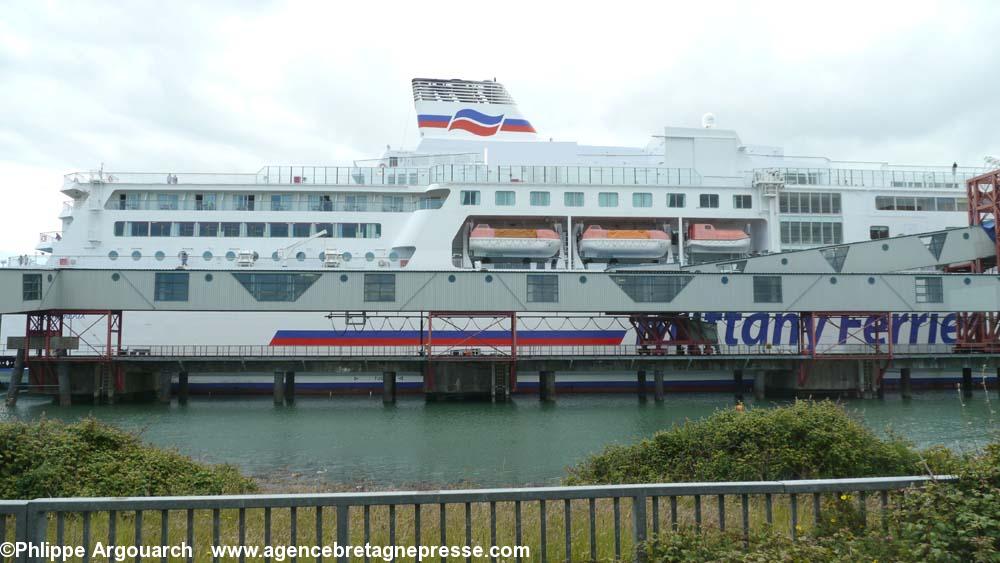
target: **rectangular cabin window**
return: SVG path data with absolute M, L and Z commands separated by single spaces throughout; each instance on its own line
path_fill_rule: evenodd
M 611 208 L 618 207 L 618 194 L 614 192 L 599 192 L 599 207 Z
M 878 240 L 882 239 L 889 238 L 889 226 L 870 226 L 870 240 Z
M 153 237 L 167 237 L 171 236 L 172 224 L 171 222 L 152 222 L 150 225 L 150 235 Z
M 752 195 L 733 195 L 733 207 L 736 209 L 752 209 Z
M 271 194 L 271 211 L 287 211 L 291 210 L 292 204 L 292 196 L 289 194 Z
M 293 237 L 300 238 L 306 238 L 310 236 L 311 224 L 307 223 L 294 223 L 293 226 Z
M 239 237 L 241 230 L 241 223 L 235 222 L 224 222 L 221 224 L 222 236 L 225 237 Z
M 198 237 L 214 237 L 218 236 L 219 223 L 214 222 L 198 222 Z
M 162 210 L 178 210 L 178 194 L 157 194 L 157 209 Z
M 405 210 L 404 201 L 403 196 L 387 195 L 382 195 L 382 212 L 401 212 Z
M 169 301 L 176 302 L 188 300 L 189 292 L 189 274 L 185 272 L 157 272 L 155 275 L 154 286 L 154 301 Z
M 538 303 L 555 303 L 559 301 L 558 282 L 558 276 L 555 274 L 527 274 L 527 301 Z
M 836 214 L 841 214 L 841 194 L 831 194 L 831 213 Z
M 921 197 L 916 198 L 916 203 L 917 211 L 937 211 L 935 198 L 929 197 L 930 198 Z
M 667 193 L 667 207 L 672 208 L 684 208 L 686 203 L 686 199 L 685 194 L 681 193 Z
M 516 201 L 516 195 L 514 191 L 508 191 L 497 191 L 495 194 L 495 205 L 500 206 L 514 206 Z
M 943 278 L 935 276 L 933 277 L 915 277 L 915 297 L 917 303 L 944 303 Z
M 215 210 L 216 206 L 217 198 L 216 194 L 195 194 L 195 210 Z
M 901 211 L 916 211 L 916 198 L 912 197 L 896 197 L 896 210 Z
M 461 205 L 466 206 L 476 206 L 480 205 L 480 191 L 476 190 L 461 190 L 460 195 Z
M 937 198 L 937 210 L 939 211 L 952 212 L 956 211 L 956 203 L 954 198 Z
M 131 193 L 124 193 L 119 195 L 119 210 L 136 210 L 140 208 L 140 201 L 139 194 Z
M 254 210 L 255 204 L 255 196 L 252 194 L 238 194 L 233 196 L 234 200 L 234 206 L 235 210 L 248 211 Z
M 530 206 L 550 206 L 550 192 L 544 191 L 531 191 L 530 194 Z
M 361 212 L 368 211 L 368 195 L 349 194 L 345 196 L 345 211 Z
M 584 207 L 584 196 L 583 192 L 566 192 L 564 195 L 564 203 L 566 207 Z
M 782 276 L 753 276 L 753 297 L 755 303 L 782 303 Z
M 120 237 L 124 236 L 125 230 L 125 221 L 118 221 L 114 223 L 114 236 Z
M 330 223 L 316 223 L 315 226 L 315 233 L 318 234 L 323 231 L 326 233 L 320 238 L 333 238 L 333 225 Z
M 130 236 L 137 237 L 143 237 L 148 236 L 149 232 L 149 222 L 130 222 Z
M 419 208 L 423 210 L 434 209 L 440 209 L 442 206 L 442 199 L 439 197 L 421 197 L 419 201 Z
M 40 300 L 42 297 L 42 274 L 22 274 L 22 301 L 29 301 Z
M 264 237 L 265 231 L 265 223 L 259 223 L 255 222 L 253 223 L 246 223 L 246 236 L 248 237 L 259 238 Z
M 719 194 L 700 194 L 699 199 L 699 207 L 704 208 L 719 208 Z
M 875 205 L 877 210 L 895 210 L 895 204 L 894 197 L 888 196 L 877 196 L 875 199 Z
M 178 236 L 183 237 L 193 237 L 195 232 L 195 222 L 178 222 Z
M 375 274 L 370 274 L 366 273 L 364 276 L 364 302 L 390 302 L 395 301 L 395 274 L 387 274 L 383 273 Z
M 632 206 L 635 208 L 645 208 L 652 207 L 652 193 L 632 193 Z
M 269 223 L 269 229 L 270 237 L 275 238 L 287 238 L 289 234 L 289 227 L 287 223 Z

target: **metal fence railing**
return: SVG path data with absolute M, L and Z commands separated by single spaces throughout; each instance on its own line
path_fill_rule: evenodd
M 931 477 L 901 477 L 745 482 L 654 484 L 405 492 L 167 497 L 41 499 L 28 501 L 0 501 L 0 540 L 83 546 L 87 554 L 97 541 L 112 545 L 172 545 L 184 542 L 193 549 L 185 560 L 214 560 L 209 545 L 434 545 L 527 546 L 531 554 L 514 560 L 555 561 L 643 559 L 639 547 L 652 536 L 680 529 L 736 531 L 748 542 L 751 531 L 766 527 L 787 533 L 792 539 L 813 532 L 831 508 L 830 502 L 853 506 L 861 525 L 883 524 L 892 501 L 906 489 L 925 485 Z M 335 561 L 362 560 L 344 555 Z M 946 475 L 935 480 L 949 482 L 955 479 Z M 19 561 L 44 560 L 22 556 Z

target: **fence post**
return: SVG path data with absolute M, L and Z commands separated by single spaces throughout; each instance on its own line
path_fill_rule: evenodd
M 30 542 L 36 546 L 40 546 L 47 540 L 47 513 L 43 510 L 36 510 L 29 504 L 26 508 L 24 515 L 23 541 Z M 43 557 L 38 557 L 32 558 L 26 552 L 20 560 L 24 563 L 41 562 L 47 559 Z M 20 518 L 17 526 L 20 528 Z
M 641 563 L 647 560 L 644 545 L 647 539 L 646 501 L 647 497 L 644 493 L 638 493 L 632 499 L 633 548 L 635 553 L 634 560 Z
M 342 504 L 337 506 L 336 510 L 337 514 L 336 530 L 337 538 L 337 543 L 339 547 L 343 548 L 347 546 L 349 542 L 349 505 Z M 349 555 L 345 555 L 337 559 L 338 563 L 342 562 L 347 563 L 350 559 Z

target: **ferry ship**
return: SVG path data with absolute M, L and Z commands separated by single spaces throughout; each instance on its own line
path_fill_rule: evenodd
M 382 156 L 344 166 L 268 165 L 250 173 L 116 172 L 100 170 L 67 174 L 61 192 L 68 198 L 60 214 L 62 231 L 42 234 L 36 248 L 46 265 L 63 268 L 230 270 L 241 273 L 288 270 L 476 270 L 505 269 L 602 271 L 617 268 L 675 268 L 696 263 L 903 235 L 966 225 L 965 179 L 984 172 L 979 167 L 894 165 L 878 162 L 838 162 L 822 156 L 786 155 L 782 147 L 749 144 L 705 114 L 700 127 L 663 127 L 637 147 L 587 145 L 544 137 L 499 82 L 415 78 L 411 85 L 420 139 L 413 150 L 387 149 Z M 127 313 L 124 332 L 128 346 L 159 344 L 368 345 L 416 344 L 423 329 L 404 318 L 371 319 L 362 327 L 323 314 L 246 314 L 237 319 L 222 313 Z M 636 338 L 627 325 L 590 320 L 585 328 L 564 317 L 519 329 L 519 341 L 542 345 L 630 344 Z M 725 343 L 786 345 L 791 332 L 748 330 L 743 314 L 719 312 L 715 321 Z M 633 387 L 635 374 L 559 374 L 557 384 L 570 391 Z M 364 391 L 378 387 L 378 374 L 360 374 L 345 382 L 302 375 L 299 383 L 307 391 Z M 946 342 L 954 333 L 954 317 L 944 317 L 896 334 L 901 343 Z M 192 390 L 270 389 L 269 378 L 223 377 L 193 380 Z M 676 388 L 707 389 L 731 384 L 728 374 L 686 372 L 667 381 Z M 296 288 L 254 286 L 265 300 Z M 3 337 L 24 332 L 15 317 L 3 323 Z M 35 256 L 9 258 L 7 267 L 35 266 Z M 420 374 L 402 374 L 400 388 L 419 386 Z M 925 373 L 925 381 L 948 382 L 955 374 Z M 521 374 L 526 389 L 538 382 L 536 376 Z

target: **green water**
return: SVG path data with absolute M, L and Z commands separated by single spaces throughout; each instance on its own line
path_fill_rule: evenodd
M 468 403 L 426 403 L 420 398 L 403 398 L 395 407 L 384 407 L 378 398 L 301 398 L 291 407 L 275 407 L 269 398 L 194 398 L 187 406 L 150 404 L 60 408 L 25 396 L 13 411 L 0 407 L 0 420 L 51 418 L 73 420 L 90 414 L 103 421 L 140 432 L 150 443 L 172 447 L 203 461 L 235 463 L 250 474 L 275 479 L 293 475 L 296 480 L 339 485 L 365 483 L 380 487 L 465 484 L 481 486 L 501 486 L 557 483 L 568 467 L 611 442 L 625 443 L 649 435 L 676 422 L 705 416 L 718 408 L 732 408 L 732 397 L 724 394 L 684 395 L 671 395 L 664 403 L 642 402 L 630 395 L 560 396 L 555 404 L 542 404 L 533 397 L 521 397 L 511 404 Z M 848 408 L 873 429 L 883 432 L 889 429 L 921 446 L 942 445 L 960 451 L 980 448 L 1000 427 L 1000 416 L 991 414 L 991 408 L 1000 414 L 998 395 L 979 391 L 964 406 L 956 392 L 932 392 L 916 395 L 909 403 L 892 394 L 885 401 L 860 400 L 847 403 Z

